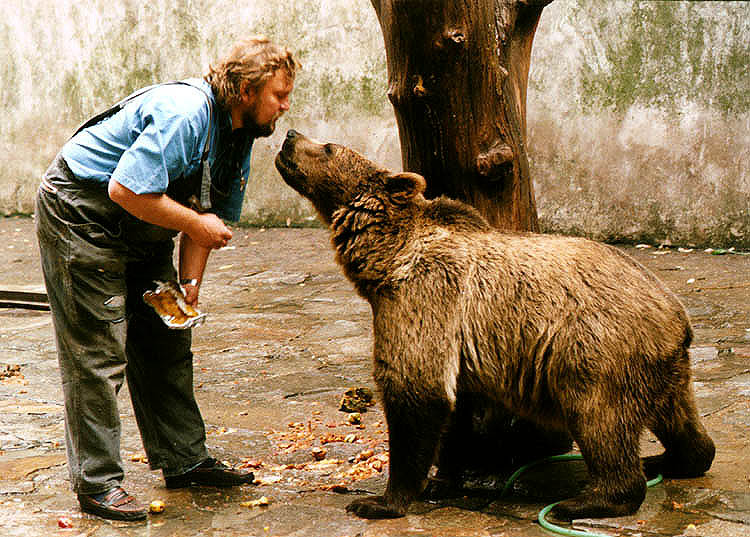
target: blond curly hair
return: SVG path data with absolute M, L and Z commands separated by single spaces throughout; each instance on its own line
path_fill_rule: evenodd
M 277 45 L 270 41 L 267 37 L 260 35 L 238 41 L 224 57 L 209 66 L 209 72 L 203 77 L 211 86 L 219 106 L 227 109 L 241 100 L 243 90 L 259 88 L 280 69 L 284 70 L 291 80 L 294 80 L 297 71 L 301 66 L 288 49 Z

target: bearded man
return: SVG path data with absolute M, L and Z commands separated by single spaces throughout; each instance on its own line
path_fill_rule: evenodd
M 210 457 L 206 449 L 204 423 L 194 396 L 190 330 L 170 330 L 141 297 L 157 281 L 179 280 L 187 303 L 195 306 L 210 251 L 226 246 L 233 234 L 224 221 L 238 221 L 249 175 L 252 140 L 273 133 L 277 119 L 288 110 L 298 64 L 290 51 L 260 36 L 240 41 L 201 78 L 146 87 L 88 121 L 66 143 L 45 174 L 36 197 L 36 222 L 44 275 L 53 319 L 65 402 L 65 428 L 67 457 L 72 486 L 82 510 L 108 519 L 141 520 L 147 518 L 147 509 L 121 487 L 124 475 L 120 454 L 120 421 L 116 397 L 126 378 L 143 445 L 152 469 L 161 469 L 168 489 L 193 485 L 232 486 L 253 482 L 253 474 L 235 470 Z M 173 265 L 174 237 L 180 234 L 178 268 Z

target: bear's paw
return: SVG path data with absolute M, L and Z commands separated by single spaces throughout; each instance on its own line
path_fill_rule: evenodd
M 362 518 L 371 519 L 400 518 L 404 516 L 403 512 L 387 504 L 383 496 L 374 496 L 353 501 L 347 506 L 346 510 Z

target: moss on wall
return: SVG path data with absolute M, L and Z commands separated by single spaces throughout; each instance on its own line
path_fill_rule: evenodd
M 748 209 L 750 205 L 750 19 L 745 5 L 736 3 L 655 2 L 578 3 L 558 0 L 545 10 L 538 29 L 533 56 L 528 107 L 529 142 L 541 224 L 545 230 L 586 235 L 603 240 L 750 247 Z
M 750 107 L 750 51 L 747 41 L 747 23 L 736 6 L 704 5 L 691 2 L 636 2 L 623 6 L 616 20 L 601 19 L 595 23 L 607 39 L 605 44 L 607 68 L 599 69 L 586 62 L 580 63 L 581 101 L 584 109 L 591 111 L 604 107 L 624 111 L 635 104 L 651 104 L 676 113 L 684 101 L 688 100 L 701 106 L 712 107 L 726 114 L 746 113 Z M 595 16 L 597 12 L 589 7 L 589 13 Z
M 556 0 L 544 10 L 534 44 L 528 98 L 529 149 L 540 219 L 545 230 L 586 235 L 602 239 L 750 247 L 750 19 L 745 2 L 620 2 Z M 0 213 L 29 212 L 40 175 L 75 127 L 84 119 L 142 85 L 204 74 L 208 64 L 236 39 L 252 33 L 264 33 L 295 50 L 304 67 L 297 80 L 291 111 L 280 121 L 275 134 L 254 144 L 253 175 L 244 210 L 244 221 L 261 225 L 308 225 L 315 220 L 311 207 L 281 181 L 271 162 L 287 129 L 292 127 L 316 138 L 344 142 L 390 168 L 401 168 L 398 133 L 387 97 L 385 54 L 379 26 L 369 1 L 311 0 L 236 3 L 225 0 L 30 0 L 5 5 L 0 33 L 0 149 L 6 157 L 0 175 Z

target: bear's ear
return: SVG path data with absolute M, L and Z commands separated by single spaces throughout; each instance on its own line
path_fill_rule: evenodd
M 398 205 L 404 205 L 420 194 L 424 192 L 426 188 L 426 182 L 423 176 L 410 172 L 400 172 L 402 173 L 391 174 L 386 177 L 386 190 L 391 200 Z

